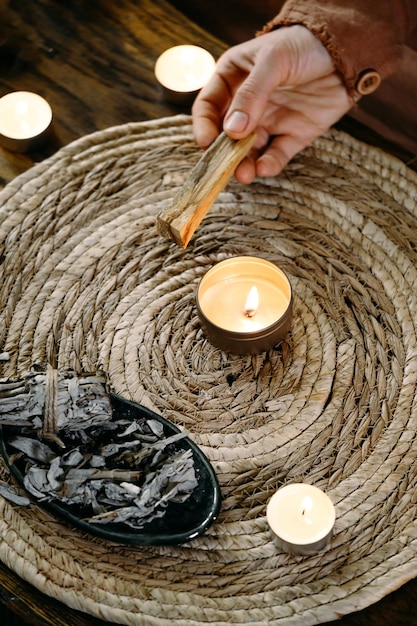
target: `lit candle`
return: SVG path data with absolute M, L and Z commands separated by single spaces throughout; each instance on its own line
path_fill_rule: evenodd
M 312 485 L 301 483 L 293 483 L 279 489 L 272 497 L 267 506 L 267 520 L 275 541 L 284 551 L 299 555 L 308 555 L 315 554 L 326 546 L 332 536 L 335 520 L 335 508 L 329 497 L 320 489 Z
M 209 270 L 200 282 L 197 293 L 197 310 L 203 329 L 212 344 L 224 350 L 237 354 L 256 354 L 279 344 L 287 334 L 291 323 L 292 303 L 292 291 L 288 278 L 282 270 L 271 262 L 256 257 L 245 256 L 231 258 L 219 263 Z
M 52 111 L 48 102 L 38 94 L 24 91 L 15 91 L 7 94 L 0 99 L 0 143 L 2 147 L 15 152 L 26 152 L 39 148 L 47 138 L 52 124 Z
M 179 45 L 171 48 L 162 53 L 155 63 L 155 75 L 162 88 L 167 99 L 177 104 L 187 104 L 191 103 L 201 88 L 206 85 L 213 73 L 215 68 L 215 61 L 212 55 L 206 50 L 198 46 L 192 45 Z

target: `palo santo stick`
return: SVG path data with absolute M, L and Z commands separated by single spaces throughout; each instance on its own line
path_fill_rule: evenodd
M 255 141 L 254 133 L 241 140 L 230 139 L 223 131 L 205 152 L 192 171 L 187 181 L 174 198 L 172 204 L 160 213 L 157 218 L 157 226 L 159 234 L 173 241 L 185 249 L 196 229 L 207 213 L 218 195 L 227 184 L 237 166 L 247 154 Z

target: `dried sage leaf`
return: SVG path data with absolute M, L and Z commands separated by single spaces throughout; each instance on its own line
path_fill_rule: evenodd
M 28 497 L 20 495 L 16 492 L 14 488 L 3 481 L 0 481 L 0 495 L 4 498 L 13 503 L 22 506 L 27 506 L 31 503 Z

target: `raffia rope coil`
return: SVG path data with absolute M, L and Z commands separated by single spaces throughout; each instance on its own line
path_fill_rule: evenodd
M 75 142 L 10 183 L 0 194 L 0 352 L 9 352 L 10 360 L 1 362 L 1 377 L 17 377 L 34 363 L 57 361 L 58 369 L 105 370 L 114 392 L 150 407 L 186 429 L 209 456 L 218 474 L 224 499 L 220 518 L 201 539 L 179 547 L 135 548 L 112 544 L 74 530 L 35 506 L 24 509 L 0 500 L 0 559 L 42 591 L 75 608 L 110 621 L 145 626 L 214 624 L 315 625 L 368 605 L 417 574 L 417 463 L 416 459 L 417 305 L 417 182 L 415 174 L 394 159 L 333 130 L 296 158 L 279 177 L 244 187 L 232 181 L 222 193 L 185 251 L 157 236 L 154 219 L 178 189 L 198 157 L 189 117 L 181 116 L 108 129 Z M 209 345 L 199 327 L 195 306 L 195 289 L 200 278 L 213 263 L 236 254 L 256 254 L 275 262 L 289 274 L 294 290 L 294 315 L 290 335 L 282 347 L 256 357 L 230 356 Z M 323 488 L 336 504 L 337 518 L 334 537 L 325 552 L 306 558 L 283 555 L 272 542 L 265 519 L 266 502 L 280 485 L 301 479 Z M 1 478 L 9 479 L 3 464 Z

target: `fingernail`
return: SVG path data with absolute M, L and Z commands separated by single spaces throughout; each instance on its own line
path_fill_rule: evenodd
M 246 128 L 249 122 L 249 118 L 248 114 L 241 111 L 234 111 L 230 116 L 225 123 L 224 128 L 225 131 L 234 132 L 238 133 L 243 132 Z

